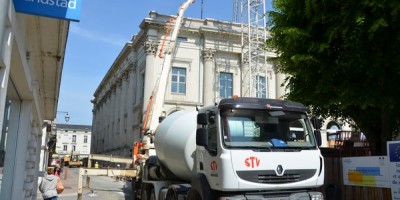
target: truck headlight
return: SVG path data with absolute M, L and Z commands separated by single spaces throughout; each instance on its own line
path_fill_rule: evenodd
M 310 196 L 311 196 L 311 200 L 323 200 L 324 199 L 322 193 L 318 192 L 309 192 Z

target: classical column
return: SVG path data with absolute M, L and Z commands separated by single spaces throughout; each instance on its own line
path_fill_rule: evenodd
M 100 124 L 99 122 L 100 114 L 100 106 L 101 102 L 98 95 L 100 94 L 97 94 L 94 99 L 93 99 L 90 101 L 93 105 L 92 114 L 93 118 L 92 119 L 92 131 L 91 138 L 92 144 L 95 144 L 94 140 L 96 133 L 98 133 L 99 128 Z M 92 145 L 94 148 L 91 149 L 91 153 L 95 153 L 96 148 L 95 150 L 96 145 Z
M 137 97 L 136 92 L 137 82 L 138 84 L 136 77 L 135 79 L 136 74 L 135 73 L 136 67 L 136 62 L 135 62 L 129 67 L 128 72 L 128 84 L 129 82 L 128 89 L 127 108 L 128 115 L 127 116 L 127 124 L 126 124 L 128 139 L 130 143 L 131 147 L 133 143 L 133 128 L 132 128 L 134 124 L 134 114 L 133 109 L 136 102 L 135 98 Z
M 92 136 L 92 141 L 93 153 L 95 153 L 99 154 L 100 151 L 101 153 L 101 143 L 100 143 L 103 137 L 104 133 L 104 127 L 106 126 L 104 122 L 104 110 L 106 102 L 106 99 L 105 94 L 101 94 L 98 96 L 102 99 L 100 100 L 99 117 L 97 123 L 98 131 L 94 134 Z M 94 144 L 96 145 L 93 145 Z
M 144 98 L 143 111 L 145 112 L 147 108 L 148 102 L 155 85 L 156 81 L 158 78 L 156 74 L 158 70 L 156 69 L 155 62 L 155 57 L 157 50 L 157 42 L 149 40 L 146 40 L 144 44 L 144 49 L 147 55 L 146 58 L 145 78 L 144 83 L 144 93 L 143 100 Z
M 108 145 L 106 146 L 110 147 L 107 149 L 110 150 L 114 148 L 115 144 L 114 139 L 116 132 L 115 133 L 116 119 L 116 112 L 115 110 L 117 102 L 116 99 L 116 85 L 114 82 L 111 88 L 110 108 L 110 123 L 111 121 L 110 128 L 110 134 L 109 132 L 107 141 Z
M 113 149 L 115 149 L 119 147 L 121 141 L 120 136 L 120 126 L 119 126 L 121 122 L 120 116 L 121 110 L 120 111 L 121 97 L 121 79 L 117 79 L 115 85 L 115 97 L 114 112 L 114 133 L 116 137 L 113 138 L 114 142 L 113 147 Z
M 213 70 L 214 66 L 214 56 L 215 50 L 213 50 L 209 48 L 203 50 L 204 67 L 203 84 L 203 102 L 204 106 L 211 105 L 213 104 L 215 100 L 214 95 L 215 95 L 214 84 L 214 74 L 215 74 Z
M 244 97 L 251 97 L 251 80 L 250 82 L 251 76 L 251 70 L 249 60 L 248 53 L 244 53 L 246 54 L 242 54 L 242 63 L 241 87 L 242 85 L 241 92 L 241 96 Z
M 115 149 L 119 148 L 122 144 L 122 140 L 121 136 L 120 127 L 122 121 L 121 117 L 121 113 L 124 112 L 121 110 L 122 96 L 122 79 L 120 78 L 119 77 L 116 81 L 116 95 L 115 114 L 115 121 L 114 130 L 117 135 L 114 139 L 114 149 Z M 117 154 L 118 156 L 118 153 Z
M 105 125 L 105 130 L 103 134 L 101 142 L 102 146 L 102 152 L 105 153 L 108 148 L 109 150 L 109 146 L 108 142 L 109 138 L 108 138 L 111 134 L 112 120 L 111 116 L 113 115 L 109 113 L 113 112 L 112 111 L 112 90 L 110 87 L 107 92 L 106 102 L 104 119 Z
M 99 142 L 101 134 L 101 133 L 103 130 L 103 123 L 101 123 L 102 121 L 103 112 L 104 98 L 103 94 L 99 94 L 98 98 L 99 98 L 99 109 L 96 115 L 98 117 L 96 117 L 97 119 L 95 123 L 96 128 L 96 132 L 92 132 L 92 137 L 91 135 L 92 140 L 92 144 L 91 153 L 99 153 L 99 149 L 100 145 Z
M 284 73 L 283 75 L 282 73 L 275 70 L 276 82 L 275 81 L 276 87 L 276 97 L 274 98 L 281 99 L 285 99 L 282 97 L 286 94 L 285 89 L 286 86 L 284 85 L 283 87 L 282 85 L 284 82 L 286 77 Z
M 120 117 L 120 138 L 122 139 L 121 144 L 123 144 L 123 145 L 127 143 L 126 133 L 125 131 L 126 127 L 127 113 L 127 91 L 127 83 L 128 85 L 127 71 L 124 71 L 121 76 L 121 99 L 120 104 L 121 102 L 120 110 L 121 108 Z
M 138 79 L 136 76 L 136 72 L 137 64 L 136 62 L 130 67 L 129 68 L 128 76 L 129 84 L 129 108 L 131 111 L 136 103 L 137 93 L 137 89 L 136 89 L 139 83 Z

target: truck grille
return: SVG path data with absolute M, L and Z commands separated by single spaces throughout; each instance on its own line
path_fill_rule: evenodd
M 269 170 L 247 171 L 237 171 L 238 176 L 242 179 L 247 181 L 259 183 L 270 184 L 280 184 L 297 182 L 305 180 L 310 178 L 314 175 L 315 175 L 317 170 L 315 169 L 304 169 L 300 170 L 286 170 L 282 176 L 277 176 L 275 171 L 273 170 Z

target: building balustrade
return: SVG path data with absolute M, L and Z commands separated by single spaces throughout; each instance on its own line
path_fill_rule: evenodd
M 58 149 L 57 154 L 61 154 L 70 155 L 71 153 L 75 155 L 77 154 L 81 154 L 81 152 L 79 151 L 69 151 L 59 150 Z

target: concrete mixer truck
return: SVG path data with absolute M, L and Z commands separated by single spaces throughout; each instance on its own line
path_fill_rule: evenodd
M 182 23 L 184 12 L 194 0 L 187 0 L 180 7 L 175 22 L 169 44 L 164 56 L 164 63 L 147 108 L 142 130 L 143 137 L 141 142 L 136 142 L 133 152 L 137 171 L 136 177 L 132 182 L 133 195 L 134 199 L 150 200 L 174 200 L 183 199 L 193 200 L 286 199 L 307 199 L 318 200 L 323 199 L 323 194 L 312 190 L 324 184 L 324 161 L 318 147 L 322 141 L 318 130 L 314 130 L 307 116 L 307 108 L 302 104 L 289 101 L 252 98 L 236 98 L 222 99 L 218 104 L 204 107 L 195 111 L 178 111 L 168 116 L 158 125 L 158 119 L 162 112 L 168 74 L 171 68 L 171 62 L 179 29 Z M 313 126 L 319 128 L 318 119 Z
M 318 147 L 321 142 L 321 137 L 319 131 L 315 130 L 307 115 L 308 109 L 303 105 L 292 101 L 252 98 L 238 98 L 222 99 L 218 104 L 201 108 L 196 111 L 179 111 L 168 116 L 160 123 L 155 132 L 154 141 L 155 154 L 150 154 L 139 162 L 140 167 L 138 179 L 133 181 L 135 199 L 150 200 L 170 200 L 187 199 L 191 200 L 232 199 L 309 199 L 316 200 L 323 199 L 322 193 L 312 190 L 324 184 L 324 161 Z M 314 127 L 318 127 L 320 123 L 316 120 Z

